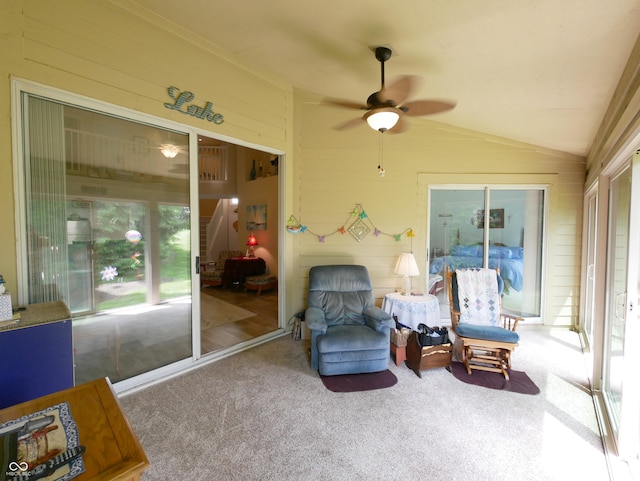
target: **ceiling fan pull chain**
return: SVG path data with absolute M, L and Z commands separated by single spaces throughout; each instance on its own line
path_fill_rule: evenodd
M 383 136 L 384 132 L 380 130 L 379 149 L 379 159 L 378 172 L 380 177 L 384 177 L 386 172 L 383 166 Z

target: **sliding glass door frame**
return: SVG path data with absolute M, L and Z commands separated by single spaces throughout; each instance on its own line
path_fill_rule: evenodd
M 582 268 L 581 279 L 582 291 L 581 296 L 583 300 L 581 304 L 581 311 L 579 323 L 579 328 L 584 334 L 587 350 L 590 355 L 594 341 L 598 313 L 597 308 L 597 298 L 598 294 L 597 285 L 597 254 L 599 246 L 598 229 L 598 213 L 599 205 L 598 188 L 597 184 L 590 188 L 585 196 L 583 211 L 583 229 Z
M 430 228 L 432 212 L 431 190 L 435 189 L 442 190 L 482 190 L 484 197 L 484 212 L 490 212 L 493 206 L 491 199 L 491 192 L 514 190 L 528 191 L 533 190 L 542 192 L 543 211 L 541 213 L 543 217 L 538 238 L 541 243 L 538 260 L 540 263 L 537 274 L 539 278 L 539 314 L 526 316 L 531 322 L 539 323 L 545 311 L 545 300 L 546 244 L 546 235 L 550 212 L 550 207 L 555 201 L 553 197 L 554 193 L 550 187 L 558 181 L 557 176 L 552 174 L 529 175 L 491 174 L 419 174 L 418 182 L 424 186 L 424 202 L 421 207 L 425 213 L 424 224 L 418 226 L 424 230 L 426 239 L 424 249 L 425 256 L 424 269 L 428 273 L 431 266 L 431 246 L 432 242 Z M 491 233 L 489 229 L 483 229 L 483 243 L 486 244 L 491 238 Z M 488 261 L 488 249 L 483 252 L 485 266 Z
M 640 155 L 637 150 L 640 140 L 640 132 L 615 157 L 603 171 L 593 187 L 598 196 L 595 271 L 593 337 L 591 345 L 592 367 L 592 389 L 597 417 L 603 438 L 603 444 L 609 460 L 612 476 L 624 479 L 632 472 L 633 480 L 640 475 L 640 380 L 637 375 L 637 367 L 640 363 L 640 318 L 638 293 L 640 288 Z M 605 346 L 608 342 L 609 327 L 607 326 L 609 305 L 613 300 L 608 292 L 611 279 L 611 268 L 608 264 L 610 256 L 610 215 L 612 209 L 610 196 L 612 180 L 626 169 L 631 170 L 631 183 L 628 210 L 629 221 L 628 226 L 625 300 L 618 307 L 618 311 L 625 319 L 624 351 L 618 364 L 621 368 L 622 389 L 617 424 L 606 394 L 606 366 L 608 354 Z
M 619 436 L 620 452 L 623 459 L 629 459 L 637 463 L 640 455 L 640 380 L 637 369 L 640 364 L 640 219 L 640 152 L 636 151 L 631 159 L 631 195 L 629 215 L 629 242 L 625 304 L 625 339 L 624 370 L 623 377 L 625 384 L 623 391 L 623 400 L 621 414 L 624 421 L 620 428 Z
M 640 154 L 635 153 L 630 160 L 608 178 L 608 194 L 607 225 L 608 239 L 606 253 L 606 276 L 602 341 L 598 388 L 618 455 L 624 460 L 637 460 L 640 453 L 640 381 L 637 375 L 637 368 L 640 364 L 640 320 L 638 308 L 640 229 Z M 629 204 L 621 207 L 625 218 L 618 218 L 621 208 L 617 201 L 618 181 L 629 175 L 629 195 L 623 200 Z M 612 352 L 614 321 L 622 327 L 622 336 L 618 341 L 618 353 Z M 625 265 L 620 266 L 618 260 L 622 260 Z M 614 355 L 618 361 L 613 364 Z
M 224 350 L 203 356 L 200 347 L 200 285 L 198 257 L 199 243 L 198 136 L 203 135 L 239 145 L 261 150 L 280 157 L 280 170 L 277 220 L 282 241 L 279 246 L 279 277 L 281 283 L 285 282 L 284 253 L 284 221 L 283 206 L 286 166 L 284 152 L 223 136 L 207 131 L 121 107 L 27 80 L 13 78 L 12 83 L 12 124 L 15 198 L 16 202 L 15 216 L 17 243 L 17 258 L 18 284 L 16 288 L 16 302 L 23 305 L 28 303 L 28 267 L 26 245 L 27 240 L 25 230 L 22 226 L 26 226 L 25 194 L 24 190 L 25 180 L 22 165 L 26 147 L 23 142 L 23 128 L 25 120 L 22 109 L 22 99 L 25 94 L 119 118 L 188 136 L 189 154 L 189 217 L 191 225 L 190 247 L 191 303 L 191 338 L 192 354 L 188 357 L 119 382 L 114 385 L 117 392 L 131 391 L 141 386 L 199 367 L 203 363 L 210 362 L 269 339 L 282 335 L 284 328 L 285 297 L 283 293 L 278 299 L 278 330 L 253 341 L 247 341 Z

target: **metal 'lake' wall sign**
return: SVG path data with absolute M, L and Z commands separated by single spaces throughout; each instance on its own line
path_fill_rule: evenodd
M 183 91 L 179 93 L 179 89 L 173 86 L 168 88 L 168 94 L 174 101 L 174 103 L 164 103 L 164 106 L 169 109 L 175 110 L 181 113 L 211 122 L 218 125 L 224 123 L 224 116 L 213 111 L 213 105 L 211 102 L 207 102 L 204 108 L 192 104 L 190 105 L 185 105 L 187 104 L 195 99 L 195 94 L 188 91 Z

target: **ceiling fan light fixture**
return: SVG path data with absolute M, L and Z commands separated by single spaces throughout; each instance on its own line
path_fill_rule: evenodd
M 161 152 L 166 158 L 170 159 L 174 158 L 178 155 L 179 151 L 178 147 L 172 144 L 162 144 L 161 147 Z
M 402 112 L 400 109 L 393 107 L 382 108 L 374 109 L 366 113 L 363 118 L 367 121 L 368 125 L 374 130 L 383 132 L 389 130 L 395 126 L 399 119 Z

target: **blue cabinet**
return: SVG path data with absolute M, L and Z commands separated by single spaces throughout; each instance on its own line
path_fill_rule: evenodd
M 74 386 L 74 371 L 71 315 L 66 305 L 61 301 L 44 303 L 29 305 L 20 314 L 20 319 L 15 323 L 0 327 L 0 409 L 30 400 Z

